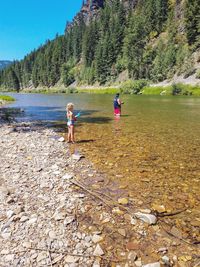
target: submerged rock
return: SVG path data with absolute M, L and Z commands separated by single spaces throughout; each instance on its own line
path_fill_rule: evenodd
M 154 224 L 156 224 L 157 220 L 156 216 L 151 214 L 147 214 L 139 212 L 133 214 L 139 219 L 151 225 Z

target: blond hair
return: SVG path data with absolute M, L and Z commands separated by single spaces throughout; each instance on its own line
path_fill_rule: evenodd
M 73 103 L 68 103 L 66 107 L 66 111 L 71 111 L 72 109 L 73 111 L 74 105 Z

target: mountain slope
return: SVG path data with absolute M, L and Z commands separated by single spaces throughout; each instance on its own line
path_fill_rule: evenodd
M 4 60 L 0 60 L 0 70 L 5 68 L 11 64 L 12 64 L 12 61 Z
M 181 75 L 187 77 L 191 75 L 200 76 L 198 68 L 200 59 L 199 51 L 200 45 L 200 28 L 199 17 L 200 9 L 199 0 L 184 0 L 180 1 L 168 0 L 88 0 L 83 2 L 83 5 L 80 11 L 74 19 L 72 23 L 67 23 L 65 34 L 56 38 L 55 40 L 49 41 L 37 50 L 32 52 L 19 62 L 15 62 L 5 70 L 0 73 L 0 86 L 19 90 L 28 87 L 34 88 L 41 87 L 51 87 L 58 84 L 63 84 L 67 87 L 76 81 L 76 84 L 112 84 L 125 78 L 134 80 L 145 79 L 154 82 L 160 82 Z

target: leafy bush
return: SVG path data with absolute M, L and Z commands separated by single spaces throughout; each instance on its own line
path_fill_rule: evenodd
M 0 100 L 7 101 L 15 101 L 15 99 L 13 97 L 5 95 L 0 95 Z
M 120 86 L 120 92 L 126 94 L 139 94 L 142 89 L 146 86 L 148 85 L 148 81 L 146 80 L 138 80 L 132 81 L 134 80 L 129 80 L 125 82 Z

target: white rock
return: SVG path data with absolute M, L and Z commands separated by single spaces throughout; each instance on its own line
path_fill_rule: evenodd
M 103 239 L 103 237 L 95 234 L 95 235 L 92 236 L 92 239 L 93 243 L 98 243 L 102 241 Z
M 10 255 L 5 256 L 5 260 L 6 262 L 13 261 L 15 256 L 14 254 L 10 254 Z
M 32 218 L 26 223 L 29 225 L 35 224 L 37 221 L 37 217 L 33 218 Z
M 75 216 L 69 216 L 65 218 L 64 223 L 65 226 L 73 222 L 75 218 L 73 217 Z
M 131 251 L 128 255 L 128 261 L 129 259 L 132 263 L 135 262 L 136 258 L 137 260 L 137 256 L 136 252 Z
M 145 264 L 147 265 L 142 265 L 142 267 L 160 267 L 160 263 L 158 262 L 154 262 L 156 263 Z
M 47 258 L 48 257 L 46 252 L 43 252 L 39 253 L 37 258 L 37 262 L 39 262 Z
M 147 214 L 139 212 L 133 214 L 139 219 L 151 225 L 154 224 L 156 224 L 157 220 L 156 216 L 155 216 L 151 214 Z
M 22 216 L 20 220 L 20 222 L 24 222 L 29 220 L 29 217 L 25 216 Z
M 56 239 L 57 235 L 54 231 L 49 231 L 49 237 L 53 239 Z
M 65 174 L 62 178 L 65 180 L 69 180 L 73 178 L 73 175 L 71 174 Z
M 66 216 L 66 213 L 64 212 L 55 212 L 55 215 L 54 213 L 53 218 L 57 221 L 64 220 Z
M 74 256 L 69 255 L 65 258 L 65 262 L 68 263 L 74 263 L 78 262 L 79 258 L 78 257 L 74 257 Z
M 7 233 L 2 233 L 1 235 L 3 239 L 9 239 L 11 237 L 11 233 L 9 232 Z
M 104 252 L 99 244 L 98 243 L 93 253 L 94 256 L 100 256 L 104 255 Z
M 166 256 L 164 256 L 161 258 L 163 263 L 168 266 L 170 265 L 170 261 L 169 257 L 165 255 Z
M 61 137 L 57 140 L 60 142 L 64 142 L 65 141 L 64 137 Z
M 10 210 L 9 209 L 6 213 L 8 219 L 9 219 L 16 213 L 14 211 Z

